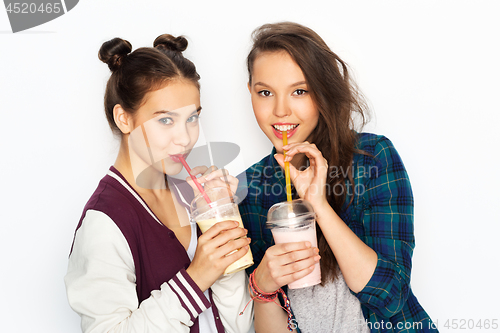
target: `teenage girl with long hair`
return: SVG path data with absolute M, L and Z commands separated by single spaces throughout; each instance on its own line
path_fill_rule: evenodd
M 290 329 L 305 332 L 435 332 L 434 325 L 415 297 L 410 287 L 411 261 L 414 245 L 413 220 L 413 198 L 410 182 L 402 161 L 391 141 L 384 136 L 355 132 L 354 117 L 365 120 L 366 106 L 349 73 L 347 66 L 313 30 L 295 23 L 265 24 L 254 31 L 252 48 L 247 59 L 249 79 L 248 86 L 256 119 L 261 129 L 274 146 L 272 153 L 248 169 L 246 175 L 249 185 L 247 198 L 240 204 L 242 218 L 252 240 L 251 247 L 256 265 L 248 271 L 253 274 L 251 290 L 273 295 L 282 287 L 310 273 L 316 262 L 320 261 L 322 280 L 320 285 L 299 289 L 288 289 L 288 296 L 294 316 L 291 325 L 287 326 L 287 313 L 271 302 L 264 302 L 262 297 L 257 297 L 255 304 L 255 332 L 286 332 Z M 283 151 L 289 163 L 294 196 L 309 201 L 317 214 L 318 248 L 312 248 L 310 243 L 303 242 L 274 245 L 270 230 L 265 227 L 267 211 L 275 203 L 286 201 Z M 287 130 L 288 146 L 283 146 L 282 133 Z

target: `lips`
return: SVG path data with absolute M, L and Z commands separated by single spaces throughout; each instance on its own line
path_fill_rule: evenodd
M 281 124 L 281 123 L 279 124 L 273 124 L 272 127 L 273 132 L 276 137 L 281 140 L 283 139 L 282 131 L 279 130 L 275 128 L 275 125 L 280 126 L 278 127 L 289 126 L 294 126 L 292 129 L 287 131 L 287 138 L 289 138 L 293 136 L 297 130 L 299 126 L 300 125 L 294 124 Z
M 174 155 L 169 155 L 170 158 L 176 163 L 181 163 L 181 158 L 184 159 L 186 159 L 188 155 L 189 154 L 172 154 Z

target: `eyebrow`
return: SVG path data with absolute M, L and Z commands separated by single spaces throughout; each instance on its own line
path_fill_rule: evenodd
M 294 83 L 289 86 L 289 87 L 293 87 L 303 85 L 307 85 L 307 82 L 305 81 L 300 81 L 295 83 Z M 270 88 L 270 86 L 262 82 L 257 82 L 253 85 L 255 86 L 259 85 L 261 86 Z
M 163 114 L 168 114 L 174 116 L 179 116 L 179 114 L 173 111 L 161 110 L 154 112 L 154 115 Z M 195 113 L 200 113 L 202 109 L 202 107 L 200 106 L 190 114 L 193 115 Z

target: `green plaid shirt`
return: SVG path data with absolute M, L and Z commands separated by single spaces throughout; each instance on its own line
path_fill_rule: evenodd
M 361 292 L 353 293 L 360 301 L 363 313 L 371 332 L 437 332 L 436 328 L 413 294 L 410 285 L 411 261 L 414 245 L 413 214 L 413 197 L 410 182 L 402 161 L 392 143 L 386 137 L 365 133 L 359 133 L 356 147 L 371 155 L 355 154 L 353 161 L 354 186 L 347 193 L 346 203 L 342 211 L 337 213 L 356 235 L 377 253 L 378 261 L 373 276 Z M 247 270 L 251 272 L 260 263 L 268 247 L 274 244 L 272 234 L 265 226 L 268 209 L 275 203 L 286 201 L 284 173 L 274 158 L 275 149 L 272 153 L 246 170 L 248 193 L 239 206 L 242 218 L 252 240 L 251 249 L 254 257 L 255 265 Z M 352 205 L 347 205 L 354 194 Z M 347 172 L 352 170 L 337 170 L 341 172 Z

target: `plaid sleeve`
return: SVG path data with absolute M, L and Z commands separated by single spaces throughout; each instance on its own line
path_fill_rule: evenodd
M 414 246 L 413 219 L 413 196 L 409 179 L 401 159 L 390 141 L 384 137 L 379 137 L 373 151 L 373 163 L 366 181 L 363 197 L 365 203 L 361 218 L 365 234 L 361 239 L 378 254 L 377 265 L 373 275 L 363 290 L 355 294 L 362 304 L 380 316 L 388 318 L 401 311 L 408 297 L 410 290 L 411 259 Z

